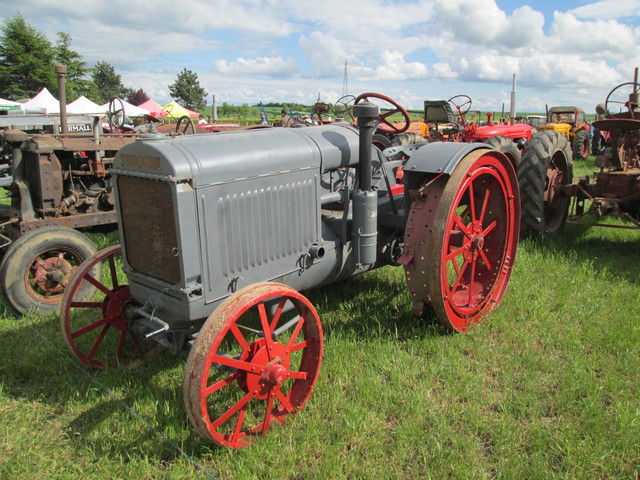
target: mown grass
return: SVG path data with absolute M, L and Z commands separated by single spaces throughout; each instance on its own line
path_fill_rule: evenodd
M 511 283 L 500 307 L 466 335 L 450 334 L 431 320 L 415 319 L 410 312 L 411 301 L 401 269 L 385 268 L 307 294 L 321 315 L 325 336 L 325 351 L 320 378 L 306 408 L 292 422 L 276 427 L 253 447 L 237 451 L 212 446 L 196 435 L 188 422 L 182 399 L 183 360 L 163 350 L 142 364 L 92 373 L 94 382 L 79 368 L 62 339 L 57 315 L 15 318 L 5 310 L 0 319 L 0 479 L 52 478 L 57 479 L 116 478 L 157 479 L 208 478 L 146 423 L 155 428 L 218 479 L 273 478 L 366 478 L 637 479 L 640 472 L 640 363 L 640 233 L 569 225 L 558 238 L 521 241 Z M 116 241 L 114 235 L 93 237 L 102 246 Z M 132 414 L 124 405 L 131 407 L 144 421 Z

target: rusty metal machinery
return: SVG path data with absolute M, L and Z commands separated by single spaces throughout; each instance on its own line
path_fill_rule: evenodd
M 403 266 L 413 298 L 412 312 L 421 316 L 431 308 L 446 327 L 463 333 L 499 303 L 505 292 L 514 262 L 519 232 L 519 194 L 514 164 L 504 155 L 483 144 L 439 143 L 412 146 L 410 159 L 388 160 L 371 140 L 380 119 L 377 106 L 365 100 L 354 106 L 359 128 L 337 124 L 314 127 L 227 132 L 169 138 L 158 134 L 146 135 L 120 149 L 112 167 L 121 245 L 100 251 L 77 268 L 65 291 L 61 313 L 62 333 L 75 356 L 88 366 L 105 368 L 141 358 L 155 340 L 175 353 L 188 354 L 183 390 L 186 410 L 195 429 L 210 441 L 233 448 L 247 447 L 273 427 L 299 412 L 309 399 L 320 371 L 324 346 L 320 316 L 308 299 L 300 292 L 348 278 L 385 265 Z M 400 167 L 404 172 L 403 184 L 395 183 Z M 82 291 L 89 284 L 93 292 Z
M 527 147 L 523 155 L 518 174 L 522 196 L 522 230 L 534 234 L 556 235 L 567 222 L 621 228 L 640 229 L 640 114 L 638 72 L 636 67 L 633 82 L 624 83 L 615 87 L 608 95 L 604 105 L 599 108 L 605 118 L 592 123 L 595 128 L 608 134 L 610 145 L 603 154 L 596 157 L 595 164 L 599 169 L 594 175 L 579 179 L 576 183 L 572 183 L 572 169 L 573 161 L 568 140 L 558 132 L 549 131 L 541 132 Z M 605 215 L 618 217 L 630 222 L 626 225 L 599 222 Z M 626 111 L 611 113 L 614 106 L 622 106 Z
M 0 204 L 0 249 L 2 256 L 0 267 L 0 285 L 5 301 L 20 315 L 32 310 L 40 312 L 59 311 L 62 296 L 73 272 L 84 260 L 97 252 L 95 246 L 79 229 L 116 224 L 114 189 L 109 171 L 113 164 L 115 153 L 126 144 L 132 142 L 138 134 L 131 132 L 103 133 L 102 117 L 81 116 L 66 118 L 64 98 L 64 66 L 56 69 L 60 83 L 61 114 L 59 118 L 46 116 L 0 116 L 0 142 L 2 146 L 0 161 L 0 186 L 7 188 L 9 202 Z M 109 112 L 111 125 L 118 112 Z M 124 118 L 124 111 L 119 111 L 120 117 Z

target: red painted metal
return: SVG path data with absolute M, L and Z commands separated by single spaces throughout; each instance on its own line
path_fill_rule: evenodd
M 519 194 L 515 172 L 510 166 L 498 159 L 499 153 L 482 149 L 470 153 L 460 164 L 450 178 L 442 175 L 426 182 L 414 196 L 407 224 L 404 253 L 400 260 L 405 266 L 406 279 L 414 297 L 414 313 L 420 313 L 426 305 L 430 305 L 442 323 L 450 329 L 465 332 L 469 326 L 499 303 L 506 289 L 515 257 L 520 219 Z
M 391 134 L 396 135 L 405 132 L 409 127 L 411 123 L 410 116 L 404 107 L 403 107 L 393 99 L 382 94 L 376 93 L 363 93 L 355 99 L 354 104 L 368 101 L 372 98 L 376 98 L 382 100 L 387 103 L 391 104 L 394 108 L 384 113 L 380 113 L 377 119 L 379 123 L 376 131 L 386 134 Z M 390 122 L 387 118 L 397 113 L 400 113 L 403 117 L 404 123 L 400 122 L 400 126 L 395 124 L 397 122 Z
M 100 369 L 111 367 L 143 357 L 144 351 L 139 339 L 128 327 L 128 322 L 124 312 L 126 308 L 138 305 L 132 297 L 128 286 L 119 284 L 117 277 L 117 258 L 122 250 L 119 244 L 102 250 L 82 264 L 76 271 L 67 287 L 61 308 L 61 325 L 64 338 L 74 354 L 82 363 Z M 91 298 L 84 298 L 78 294 L 85 281 L 96 287 Z
M 313 389 L 320 370 L 323 346 L 323 332 L 318 315 L 312 304 L 301 294 L 289 287 L 274 283 L 258 283 L 240 290 L 228 298 L 214 311 L 201 328 L 191 349 L 185 373 L 184 394 L 186 409 L 193 425 L 201 435 L 221 445 L 233 448 L 247 447 L 257 435 L 265 435 L 274 420 L 282 423 L 303 408 Z M 277 329 L 288 322 L 288 327 L 282 333 Z M 273 311 L 268 310 L 271 305 L 275 307 Z M 294 307 L 289 313 L 287 307 Z
M 35 256 L 30 262 L 25 272 L 25 283 L 31 296 L 38 301 L 49 304 L 54 304 L 59 303 L 64 293 L 64 288 L 69 281 L 75 268 L 82 263 L 81 258 L 73 251 L 61 248 L 55 248 L 53 249 L 44 251 Z

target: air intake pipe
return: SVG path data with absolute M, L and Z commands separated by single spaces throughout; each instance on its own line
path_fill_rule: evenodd
M 377 254 L 377 193 L 372 187 L 372 138 L 379 112 L 379 108 L 374 104 L 365 101 L 354 106 L 353 111 L 357 118 L 359 129 L 359 148 L 358 187 L 353 195 L 353 210 L 352 235 L 357 263 L 361 265 L 371 265 L 376 262 Z

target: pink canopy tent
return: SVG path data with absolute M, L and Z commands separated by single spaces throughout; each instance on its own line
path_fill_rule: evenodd
M 166 112 L 163 109 L 163 107 L 152 99 L 150 99 L 145 102 L 137 106 L 149 111 L 152 116 L 158 117 L 162 117 L 166 116 Z

